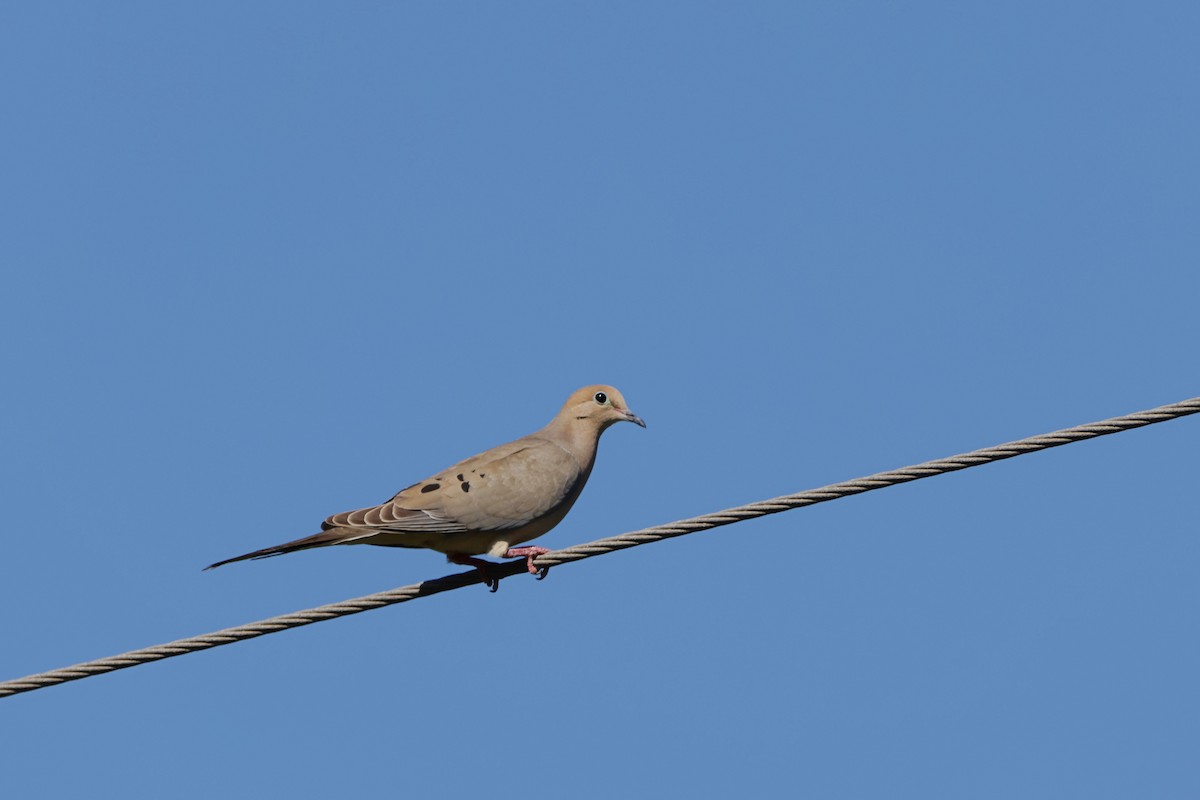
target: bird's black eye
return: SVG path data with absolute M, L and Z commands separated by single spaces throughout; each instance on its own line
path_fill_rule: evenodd
M 608 403 L 608 396 L 603 392 L 597 392 L 594 397 L 595 402 L 601 405 L 604 405 Z

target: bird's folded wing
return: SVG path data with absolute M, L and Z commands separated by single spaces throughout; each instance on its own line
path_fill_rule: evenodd
M 580 482 L 582 471 L 576 459 L 556 444 L 527 436 L 524 445 L 480 464 L 469 460 L 446 471 L 450 490 L 441 499 L 440 507 L 448 516 L 473 530 L 511 530 L 533 524 L 565 503 Z
M 581 469 L 573 457 L 559 446 L 541 439 L 527 437 L 469 458 L 426 480 L 405 488 L 388 501 L 377 506 L 342 513 L 329 517 L 322 526 L 326 530 L 337 527 L 364 528 L 393 533 L 456 533 L 468 531 L 510 530 L 524 526 L 553 510 L 569 496 L 581 477 Z

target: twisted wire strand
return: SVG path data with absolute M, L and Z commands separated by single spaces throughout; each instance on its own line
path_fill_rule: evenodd
M 889 471 L 585 543 L 538 556 L 534 565 L 548 568 L 641 545 L 950 472 L 1194 414 L 1200 413 L 1200 396 L 1180 402 Z M 46 687 L 327 620 L 400 603 L 483 582 L 481 572 L 474 570 L 321 606 L 50 671 L 0 683 L 0 698 Z M 491 574 L 498 579 L 525 571 L 524 559 L 497 565 Z
M 1119 417 L 1069 428 L 902 468 L 766 500 L 570 547 L 541 556 L 534 563 L 539 566 L 553 566 L 633 546 L 717 527 L 963 469 L 1185 416 L 1200 412 L 1200 397 Z

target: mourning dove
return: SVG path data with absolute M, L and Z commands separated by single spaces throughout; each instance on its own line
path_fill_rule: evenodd
M 541 547 L 514 547 L 551 531 L 565 516 L 579 496 L 593 468 L 599 437 L 615 422 L 628 421 L 646 428 L 645 422 L 629 410 L 620 391 L 608 385 L 592 385 L 575 391 L 550 423 L 537 432 L 466 459 L 425 480 L 409 486 L 381 505 L 334 515 L 324 521 L 321 533 L 214 563 L 206 570 L 237 561 L 270 557 L 311 548 L 344 544 L 368 544 L 393 547 L 429 548 L 446 554 L 450 562 L 480 567 L 494 592 L 498 582 L 486 571 L 491 563 L 470 557 L 479 554 L 506 558 L 525 557 L 529 572 L 538 574 L 532 559 L 549 551 Z

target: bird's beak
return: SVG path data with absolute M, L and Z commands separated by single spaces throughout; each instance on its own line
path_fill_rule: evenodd
M 621 412 L 626 420 L 645 428 L 647 427 L 646 422 L 636 415 L 631 411 L 627 409 L 623 409 Z

